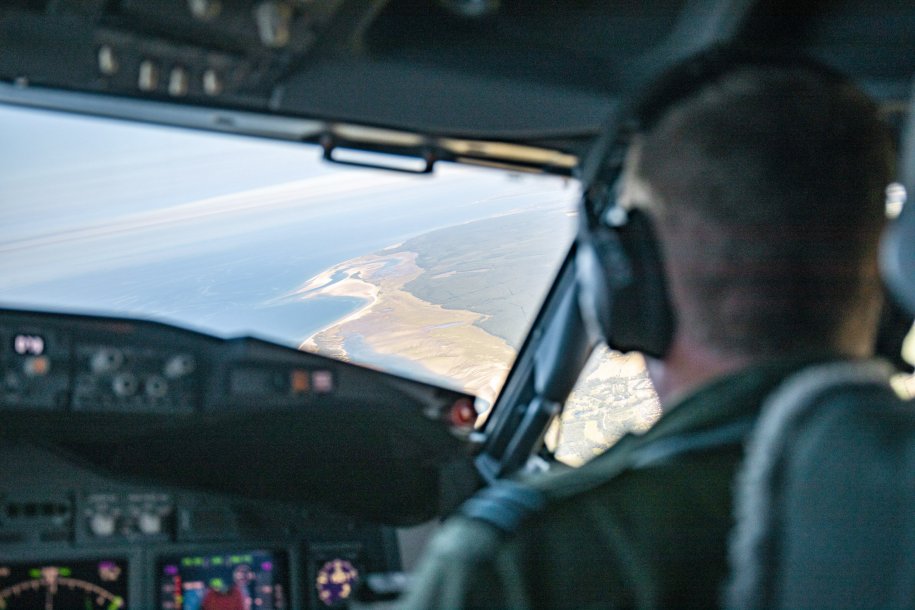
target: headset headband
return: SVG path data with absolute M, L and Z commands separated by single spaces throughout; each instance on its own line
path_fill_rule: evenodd
M 845 75 L 821 62 L 802 55 L 730 44 L 709 47 L 665 69 L 635 96 L 621 104 L 606 123 L 602 132 L 587 158 L 581 175 L 587 199 L 594 187 L 608 194 L 599 184 L 612 184 L 618 178 L 627 147 L 635 135 L 651 131 L 673 106 L 687 99 L 721 78 L 741 68 L 764 67 L 805 69 L 835 83 L 851 82 Z M 599 201 L 589 200 L 584 207 L 591 208 Z M 600 210 L 596 210 L 596 217 L 600 216 Z

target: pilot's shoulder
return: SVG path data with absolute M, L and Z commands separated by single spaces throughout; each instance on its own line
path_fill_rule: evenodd
M 549 515 L 571 500 L 585 501 L 613 477 L 602 468 L 562 469 L 554 472 L 513 480 L 501 480 L 479 491 L 458 509 L 459 520 L 465 530 L 455 538 L 465 535 L 471 530 L 478 536 L 481 523 L 494 539 L 512 537 L 529 520 L 549 520 Z
M 503 537 L 500 531 L 493 528 L 484 520 L 463 518 L 459 513 L 446 520 L 439 531 L 430 543 L 430 550 L 434 556 L 447 560 L 476 562 L 492 557 L 496 550 L 501 544 Z

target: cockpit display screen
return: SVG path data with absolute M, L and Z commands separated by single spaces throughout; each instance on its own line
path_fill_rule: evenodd
M 105 558 L 98 560 L 52 561 L 21 563 L 0 563 L 0 608 L 7 610 L 31 610 L 38 608 L 52 610 L 77 608 L 82 609 L 117 610 L 128 607 L 127 598 L 128 581 L 126 561 Z
M 284 554 L 265 551 L 247 551 L 174 557 L 164 558 L 160 563 L 159 575 L 160 609 L 167 610 L 278 610 L 287 608 L 286 562 Z

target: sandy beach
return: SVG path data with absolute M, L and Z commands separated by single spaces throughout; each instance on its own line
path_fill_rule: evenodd
M 304 300 L 321 297 L 354 297 L 364 300 L 364 305 L 303 341 L 299 349 L 396 372 L 409 365 L 409 376 L 418 375 L 474 394 L 492 403 L 515 357 L 515 351 L 502 339 L 488 333 L 476 325 L 485 316 L 475 312 L 448 309 L 415 297 L 404 286 L 424 272 L 416 263 L 416 253 L 384 250 L 379 253 L 351 259 L 328 269 L 308 280 L 287 297 Z

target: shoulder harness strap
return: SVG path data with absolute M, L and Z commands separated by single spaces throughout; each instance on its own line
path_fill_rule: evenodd
M 548 497 L 562 497 L 578 493 L 612 478 L 616 473 L 605 473 L 599 478 L 570 488 L 553 490 L 551 494 L 530 485 L 510 480 L 501 480 L 481 490 L 459 508 L 458 513 L 468 518 L 484 522 L 508 536 L 514 535 L 525 520 L 547 507 Z M 647 445 L 633 452 L 618 464 L 617 473 L 632 469 L 648 468 L 686 454 L 696 453 L 733 444 L 742 444 L 753 425 L 753 418 L 748 418 L 728 426 L 694 434 L 671 438 Z
M 627 470 L 647 468 L 667 462 L 673 458 L 707 451 L 730 445 L 743 445 L 756 424 L 755 417 L 749 417 L 718 428 L 660 440 L 636 449 L 618 463 L 612 472 L 602 472 L 600 477 L 584 480 L 575 485 L 545 491 L 531 485 L 509 480 L 501 480 L 481 490 L 457 509 L 459 515 L 486 523 L 506 536 L 513 536 L 527 519 L 545 509 L 549 498 L 557 499 L 586 491 Z M 884 363 L 849 364 L 844 363 L 813 367 L 790 378 L 767 400 L 768 404 L 784 402 L 789 394 L 793 403 L 796 395 L 816 395 L 827 390 L 851 384 L 880 381 L 885 382 L 891 369 Z M 765 428 L 772 426 L 771 421 L 759 426 Z M 768 420 L 774 419 L 769 406 Z M 780 419 L 788 414 L 782 413 L 774 417 Z
M 466 517 L 487 523 L 506 535 L 514 535 L 527 518 L 544 509 L 547 503 L 545 494 L 536 488 L 513 481 L 502 480 L 484 489 L 468 500 L 459 508 L 458 513 Z

